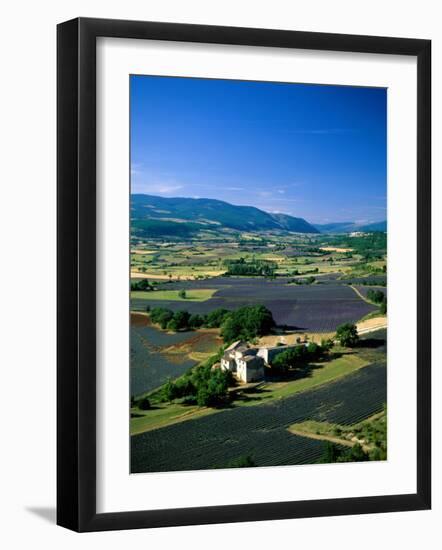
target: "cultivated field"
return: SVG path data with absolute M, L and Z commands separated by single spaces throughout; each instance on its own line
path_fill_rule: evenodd
M 174 311 L 185 309 L 192 313 L 204 314 L 221 307 L 230 310 L 247 305 L 261 304 L 267 307 L 272 313 L 276 323 L 280 325 L 286 325 L 295 330 L 315 332 L 333 332 L 339 324 L 346 322 L 355 322 L 376 309 L 355 294 L 349 286 L 332 280 L 322 279 L 323 284 L 305 285 L 288 284 L 289 279 L 268 280 L 256 277 L 247 277 L 241 278 L 226 277 L 222 278 L 213 278 L 201 281 L 186 281 L 167 285 L 171 291 L 131 292 L 131 310 L 145 311 L 147 305 L 163 306 Z M 178 287 L 186 290 L 190 297 L 196 292 L 200 296 L 212 295 L 207 299 L 177 299 Z M 166 292 L 172 293 L 171 299 L 166 299 Z
M 288 427 L 307 420 L 349 425 L 380 411 L 386 400 L 386 331 L 372 332 L 386 326 L 386 317 L 378 317 L 379 307 L 366 301 L 368 289 L 379 286 L 385 293 L 386 273 L 385 239 L 380 237 L 353 239 L 323 235 L 282 235 L 224 232 L 218 236 L 213 232 L 196 240 L 134 239 L 131 260 L 131 280 L 148 279 L 147 289 L 131 291 L 131 395 L 135 400 L 131 409 L 131 472 L 187 470 L 224 467 L 247 455 L 259 466 L 317 462 L 323 452 L 324 442 L 290 433 Z M 219 328 L 202 328 L 192 331 L 168 332 L 150 324 L 151 309 L 162 307 L 174 312 L 184 310 L 192 314 L 206 315 L 219 308 L 231 311 L 259 304 L 270 310 L 277 326 L 259 340 L 259 345 L 294 344 L 300 336 L 307 335 L 309 340 L 320 343 L 322 339 L 333 337 L 338 326 L 344 323 L 355 323 L 364 342 L 354 349 L 344 348 L 337 344 L 328 355 L 297 369 L 288 376 L 267 369 L 263 380 L 249 387 L 239 386 L 229 388 L 226 402 L 218 408 L 172 398 L 164 400 L 158 388 L 214 355 L 223 343 Z M 234 271 L 240 267 L 267 268 L 264 273 Z M 146 410 L 139 407 L 140 398 L 149 400 Z
M 365 298 L 367 298 L 367 295 L 370 290 L 375 290 L 380 291 L 384 293 L 384 295 L 387 295 L 387 287 L 385 286 L 362 285 L 361 285 L 354 285 L 354 286 L 361 295 Z
M 151 326 L 147 316 L 141 314 L 131 313 L 131 358 L 130 363 L 131 395 L 136 396 L 151 391 L 164 383 L 170 378 L 175 378 L 181 375 L 188 369 L 209 356 L 221 345 L 221 340 L 213 331 L 185 332 L 171 334 L 160 331 Z
M 289 433 L 288 429 L 291 424 L 308 419 L 341 424 L 353 424 L 381 410 L 386 400 L 386 363 L 375 363 L 344 378 L 313 390 L 267 404 L 223 410 L 216 413 L 131 437 L 131 472 L 146 472 L 201 469 L 224 466 L 232 460 L 245 455 L 251 455 L 258 466 L 308 463 L 315 462 L 322 453 L 323 445 L 320 441 L 299 437 Z

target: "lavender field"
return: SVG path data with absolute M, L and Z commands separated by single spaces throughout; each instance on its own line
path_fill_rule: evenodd
M 222 467 L 231 460 L 243 455 L 251 455 L 258 466 L 298 464 L 311 463 L 319 459 L 323 451 L 322 442 L 290 434 L 287 429 L 291 424 L 308 419 L 343 424 L 352 424 L 380 411 L 386 401 L 386 364 L 381 361 L 337 381 L 309 391 L 270 403 L 224 410 L 216 414 L 155 430 L 131 437 L 131 472 L 147 472 L 201 469 L 215 467 Z
M 186 332 L 181 332 L 173 334 L 161 331 L 149 325 L 146 318 L 142 318 L 138 313 L 132 316 L 130 339 L 130 390 L 132 397 L 155 389 L 170 378 L 175 379 L 198 362 L 190 357 L 188 351 L 199 352 L 206 352 L 216 349 L 220 343 L 214 334 Z
M 204 302 L 156 300 L 151 302 L 147 299 L 132 299 L 131 306 L 132 310 L 145 310 L 146 305 L 167 307 L 173 311 L 185 309 L 192 313 L 204 314 L 221 307 L 232 310 L 242 306 L 260 304 L 270 309 L 277 324 L 286 325 L 293 329 L 317 332 L 330 332 L 335 330 L 339 324 L 346 322 L 355 322 L 377 308 L 362 300 L 349 286 L 338 281 L 332 276 L 319 279 L 320 283 L 312 285 L 301 285 L 289 284 L 287 279 L 279 279 L 272 281 L 261 278 L 235 278 L 221 277 L 198 281 L 175 282 L 167 285 L 168 289 L 189 289 L 206 288 L 217 289 L 212 298 Z
M 358 285 L 354 285 L 357 290 L 367 299 L 367 295 L 370 290 L 374 290 L 383 292 L 386 297 L 387 293 L 387 287 L 385 286 L 378 286 Z

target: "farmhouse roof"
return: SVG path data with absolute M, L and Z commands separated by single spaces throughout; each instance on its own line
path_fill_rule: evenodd
M 243 356 L 245 357 L 250 356 L 256 356 L 257 352 L 258 352 L 258 348 L 248 348 L 243 352 Z
M 300 345 L 307 345 L 307 343 L 297 343 L 293 344 L 285 344 L 277 346 L 266 346 L 259 349 L 268 350 L 281 349 L 279 350 L 290 349 L 296 347 Z
M 247 355 L 242 358 L 243 362 L 244 361 L 248 364 L 254 365 L 253 364 L 254 362 L 261 363 L 259 364 L 263 363 L 263 359 L 261 357 L 253 355 Z
M 229 346 L 227 347 L 225 351 L 231 351 L 236 350 L 241 347 L 247 348 L 247 346 L 246 342 L 240 340 L 233 343 Z

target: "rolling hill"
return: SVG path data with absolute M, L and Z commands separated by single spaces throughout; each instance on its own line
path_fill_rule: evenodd
M 171 198 L 140 194 L 131 194 L 131 223 L 133 231 L 140 234 L 148 234 L 152 236 L 182 236 L 187 237 L 202 230 L 220 230 L 224 229 L 242 231 L 258 232 L 267 231 L 280 231 L 302 233 L 319 233 L 319 230 L 302 218 L 295 217 L 284 214 L 271 214 L 257 208 L 248 206 L 236 206 L 223 201 L 203 198 L 198 199 L 177 197 Z
M 363 232 L 368 232 L 379 231 L 383 232 L 387 231 L 387 221 L 381 221 L 370 224 L 359 224 L 355 222 L 340 222 L 324 224 L 315 224 L 315 227 L 322 233 L 338 234 L 349 233 L 358 231 Z

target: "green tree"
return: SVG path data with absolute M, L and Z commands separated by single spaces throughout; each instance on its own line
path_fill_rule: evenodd
M 333 348 L 334 344 L 333 339 L 329 338 L 330 339 L 322 339 L 321 342 L 321 349 L 324 351 L 322 352 L 327 352 L 331 350 Z
M 336 462 L 339 456 L 339 452 L 338 447 L 331 443 L 332 442 L 326 441 L 328 442 L 325 442 L 323 453 L 320 459 L 319 458 L 319 463 L 332 463 Z
M 351 323 L 345 323 L 337 327 L 336 338 L 340 342 L 342 346 L 349 347 L 353 347 L 357 344 L 359 339 L 356 325 Z
M 311 342 L 307 345 L 306 349 L 309 361 L 313 361 L 318 359 L 321 357 L 323 350 L 321 346 L 313 342 Z
M 172 318 L 168 321 L 167 325 L 167 329 L 174 331 L 185 330 L 189 328 L 189 324 L 190 314 L 185 310 L 181 310 L 174 313 Z
M 153 307 L 150 312 L 150 317 L 152 322 L 160 325 L 162 329 L 166 329 L 167 325 L 173 316 L 173 312 L 167 308 L 159 307 Z
M 177 393 L 175 384 L 169 379 L 164 385 L 162 389 L 162 396 L 165 401 L 169 401 L 170 402 L 177 397 Z
M 218 368 L 213 369 L 208 365 L 196 369 L 192 381 L 196 389 L 196 399 L 198 406 L 209 406 L 213 407 L 221 405 L 227 401 L 228 393 L 228 386 L 230 378 L 229 373 L 225 372 Z
M 250 340 L 269 333 L 275 324 L 271 311 L 260 304 L 255 306 L 245 306 L 238 309 L 230 314 L 223 323 L 221 329 L 221 335 L 226 343 L 232 342 L 239 339 Z
M 173 317 L 173 313 L 169 310 L 166 310 L 160 314 L 159 319 L 158 317 L 158 322 L 163 330 L 167 328 L 168 324 Z
M 304 361 L 306 353 L 305 345 L 300 345 L 281 352 L 273 359 L 272 363 L 272 367 L 278 370 L 285 371 L 289 370 L 291 368 L 295 368 L 301 365 Z
M 186 291 L 184 289 L 180 289 L 178 293 L 178 296 L 182 299 L 186 299 L 187 295 L 186 296 Z
M 151 291 L 154 289 L 153 288 L 149 282 L 148 279 L 142 279 L 140 280 L 131 282 L 131 290 L 140 291 Z
M 382 291 L 378 290 L 369 289 L 367 293 L 367 298 L 371 301 L 377 304 L 381 304 L 385 299 L 385 295 Z
M 226 319 L 230 314 L 230 311 L 224 308 L 218 308 L 213 310 L 207 314 L 206 319 L 205 325 L 209 328 L 219 328 Z
M 192 314 L 189 319 L 189 326 L 194 329 L 199 328 L 203 325 L 204 325 L 206 320 L 204 316 L 197 314 Z
M 142 397 L 138 402 L 138 408 L 141 410 L 146 410 L 150 409 L 151 405 L 149 399 L 146 397 Z
M 369 460 L 369 455 L 364 451 L 362 447 L 359 443 L 355 443 L 350 449 L 343 451 L 337 459 L 336 462 L 361 462 Z

